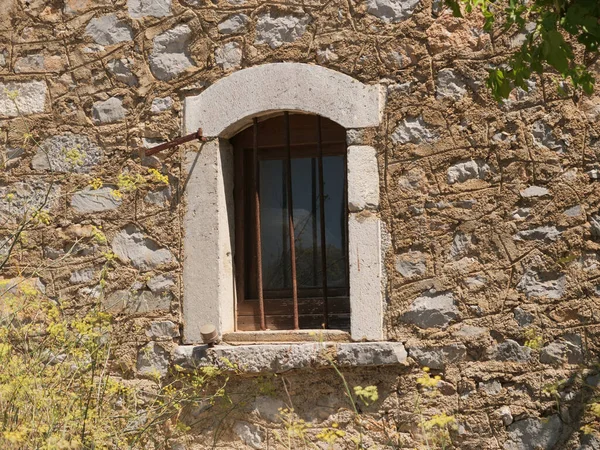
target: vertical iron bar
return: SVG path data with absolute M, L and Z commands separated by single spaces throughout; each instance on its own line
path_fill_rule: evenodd
M 235 303 L 235 332 L 238 328 L 238 313 L 239 305 L 244 302 L 245 298 L 246 288 L 245 284 L 246 270 L 245 264 L 246 252 L 245 244 L 246 238 L 246 227 L 244 227 L 245 209 L 245 200 L 246 196 L 245 189 L 245 172 L 244 168 L 245 156 L 245 151 L 236 149 L 234 153 L 235 179 L 234 193 L 235 203 L 235 257 L 237 298 Z
M 320 205 L 320 217 L 321 239 L 321 261 L 322 273 L 323 295 L 323 304 L 324 324 L 326 329 L 329 328 L 328 294 L 327 265 L 325 221 L 324 186 L 323 152 L 322 141 L 321 116 L 317 116 L 317 142 L 319 158 L 319 193 L 320 197 L 319 201 Z
M 292 289 L 294 312 L 294 329 L 299 329 L 298 299 L 297 284 L 296 262 L 295 251 L 295 236 L 293 216 L 292 174 L 291 147 L 289 113 L 287 110 L 284 114 L 285 126 L 285 141 L 287 156 L 287 190 L 289 231 L 290 243 L 290 254 L 292 277 Z
M 260 323 L 261 330 L 266 330 L 263 291 L 262 266 L 261 220 L 260 215 L 259 175 L 260 176 L 258 156 L 258 118 L 253 118 L 253 158 L 254 178 L 253 182 L 255 206 L 255 223 L 256 243 L 257 275 L 258 287 L 257 285 L 259 303 Z

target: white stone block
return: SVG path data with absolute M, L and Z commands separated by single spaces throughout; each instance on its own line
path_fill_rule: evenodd
M 4 116 L 15 117 L 21 115 L 27 115 L 41 113 L 45 112 L 45 105 L 47 86 L 44 81 L 30 81 L 26 82 L 0 82 L 0 116 Z M 11 100 L 10 95 L 15 92 L 15 98 Z
M 376 150 L 372 147 L 368 146 L 348 146 L 347 170 L 348 182 L 348 206 L 350 211 L 360 211 L 366 209 L 377 209 L 379 206 L 379 175 Z

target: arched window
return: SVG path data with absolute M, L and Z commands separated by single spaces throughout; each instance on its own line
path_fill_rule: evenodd
M 254 119 L 252 125 L 231 139 L 234 155 L 235 241 L 235 266 L 237 297 L 237 329 L 241 331 L 265 330 L 318 329 L 322 328 L 350 330 L 347 187 L 346 163 L 347 151 L 345 129 L 328 119 L 313 115 L 287 113 L 265 120 Z

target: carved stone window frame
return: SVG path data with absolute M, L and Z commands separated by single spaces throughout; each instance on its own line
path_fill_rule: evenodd
M 191 133 L 200 128 L 208 139 L 198 152 L 191 151 L 186 154 L 187 181 L 185 195 L 187 206 L 184 221 L 183 300 L 184 343 L 201 343 L 200 327 L 207 323 L 215 324 L 220 334 L 235 332 L 235 278 L 233 258 L 234 241 L 233 160 L 232 148 L 228 140 L 251 123 L 252 118 L 272 115 L 285 111 L 315 114 L 331 119 L 345 128 L 349 136 L 357 136 L 353 130 L 379 127 L 385 101 L 384 90 L 380 85 L 366 85 L 344 74 L 315 65 L 296 63 L 272 63 L 241 70 L 220 80 L 198 95 L 186 98 L 184 108 L 184 133 Z M 382 275 L 381 222 L 378 214 L 379 202 L 379 174 L 376 151 L 373 147 L 349 142 L 348 151 L 349 263 L 351 319 L 351 339 L 356 340 L 384 340 L 383 320 L 384 312 Z

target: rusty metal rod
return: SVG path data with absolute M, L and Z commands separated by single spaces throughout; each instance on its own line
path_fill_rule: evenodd
M 324 325 L 326 329 L 329 328 L 328 294 L 327 263 L 327 256 L 325 220 L 324 170 L 323 157 L 322 138 L 321 117 L 317 115 L 317 142 L 319 157 L 319 187 L 320 219 L 321 243 L 321 257 L 322 277 L 323 303 Z
M 286 173 L 287 189 L 288 216 L 289 228 L 290 250 L 290 256 L 292 276 L 292 290 L 294 314 L 294 329 L 299 330 L 299 324 L 298 302 L 297 281 L 295 246 L 295 237 L 293 213 L 292 177 L 291 146 L 290 128 L 289 117 L 289 112 L 284 112 L 285 128 L 285 143 L 287 155 L 287 169 Z
M 157 153 L 177 146 L 195 140 L 206 141 L 207 139 L 203 136 L 202 129 L 199 129 L 195 132 L 187 135 L 159 145 L 148 149 L 142 149 L 141 152 L 144 152 L 145 156 L 151 156 Z
M 255 214 L 256 251 L 257 277 L 258 286 L 257 287 L 258 293 L 260 320 L 260 324 L 261 330 L 266 330 L 265 315 L 263 292 L 262 263 L 261 221 L 260 214 L 259 176 L 260 176 L 258 156 L 258 118 L 253 118 L 253 163 L 254 173 L 253 186 L 254 192 Z

